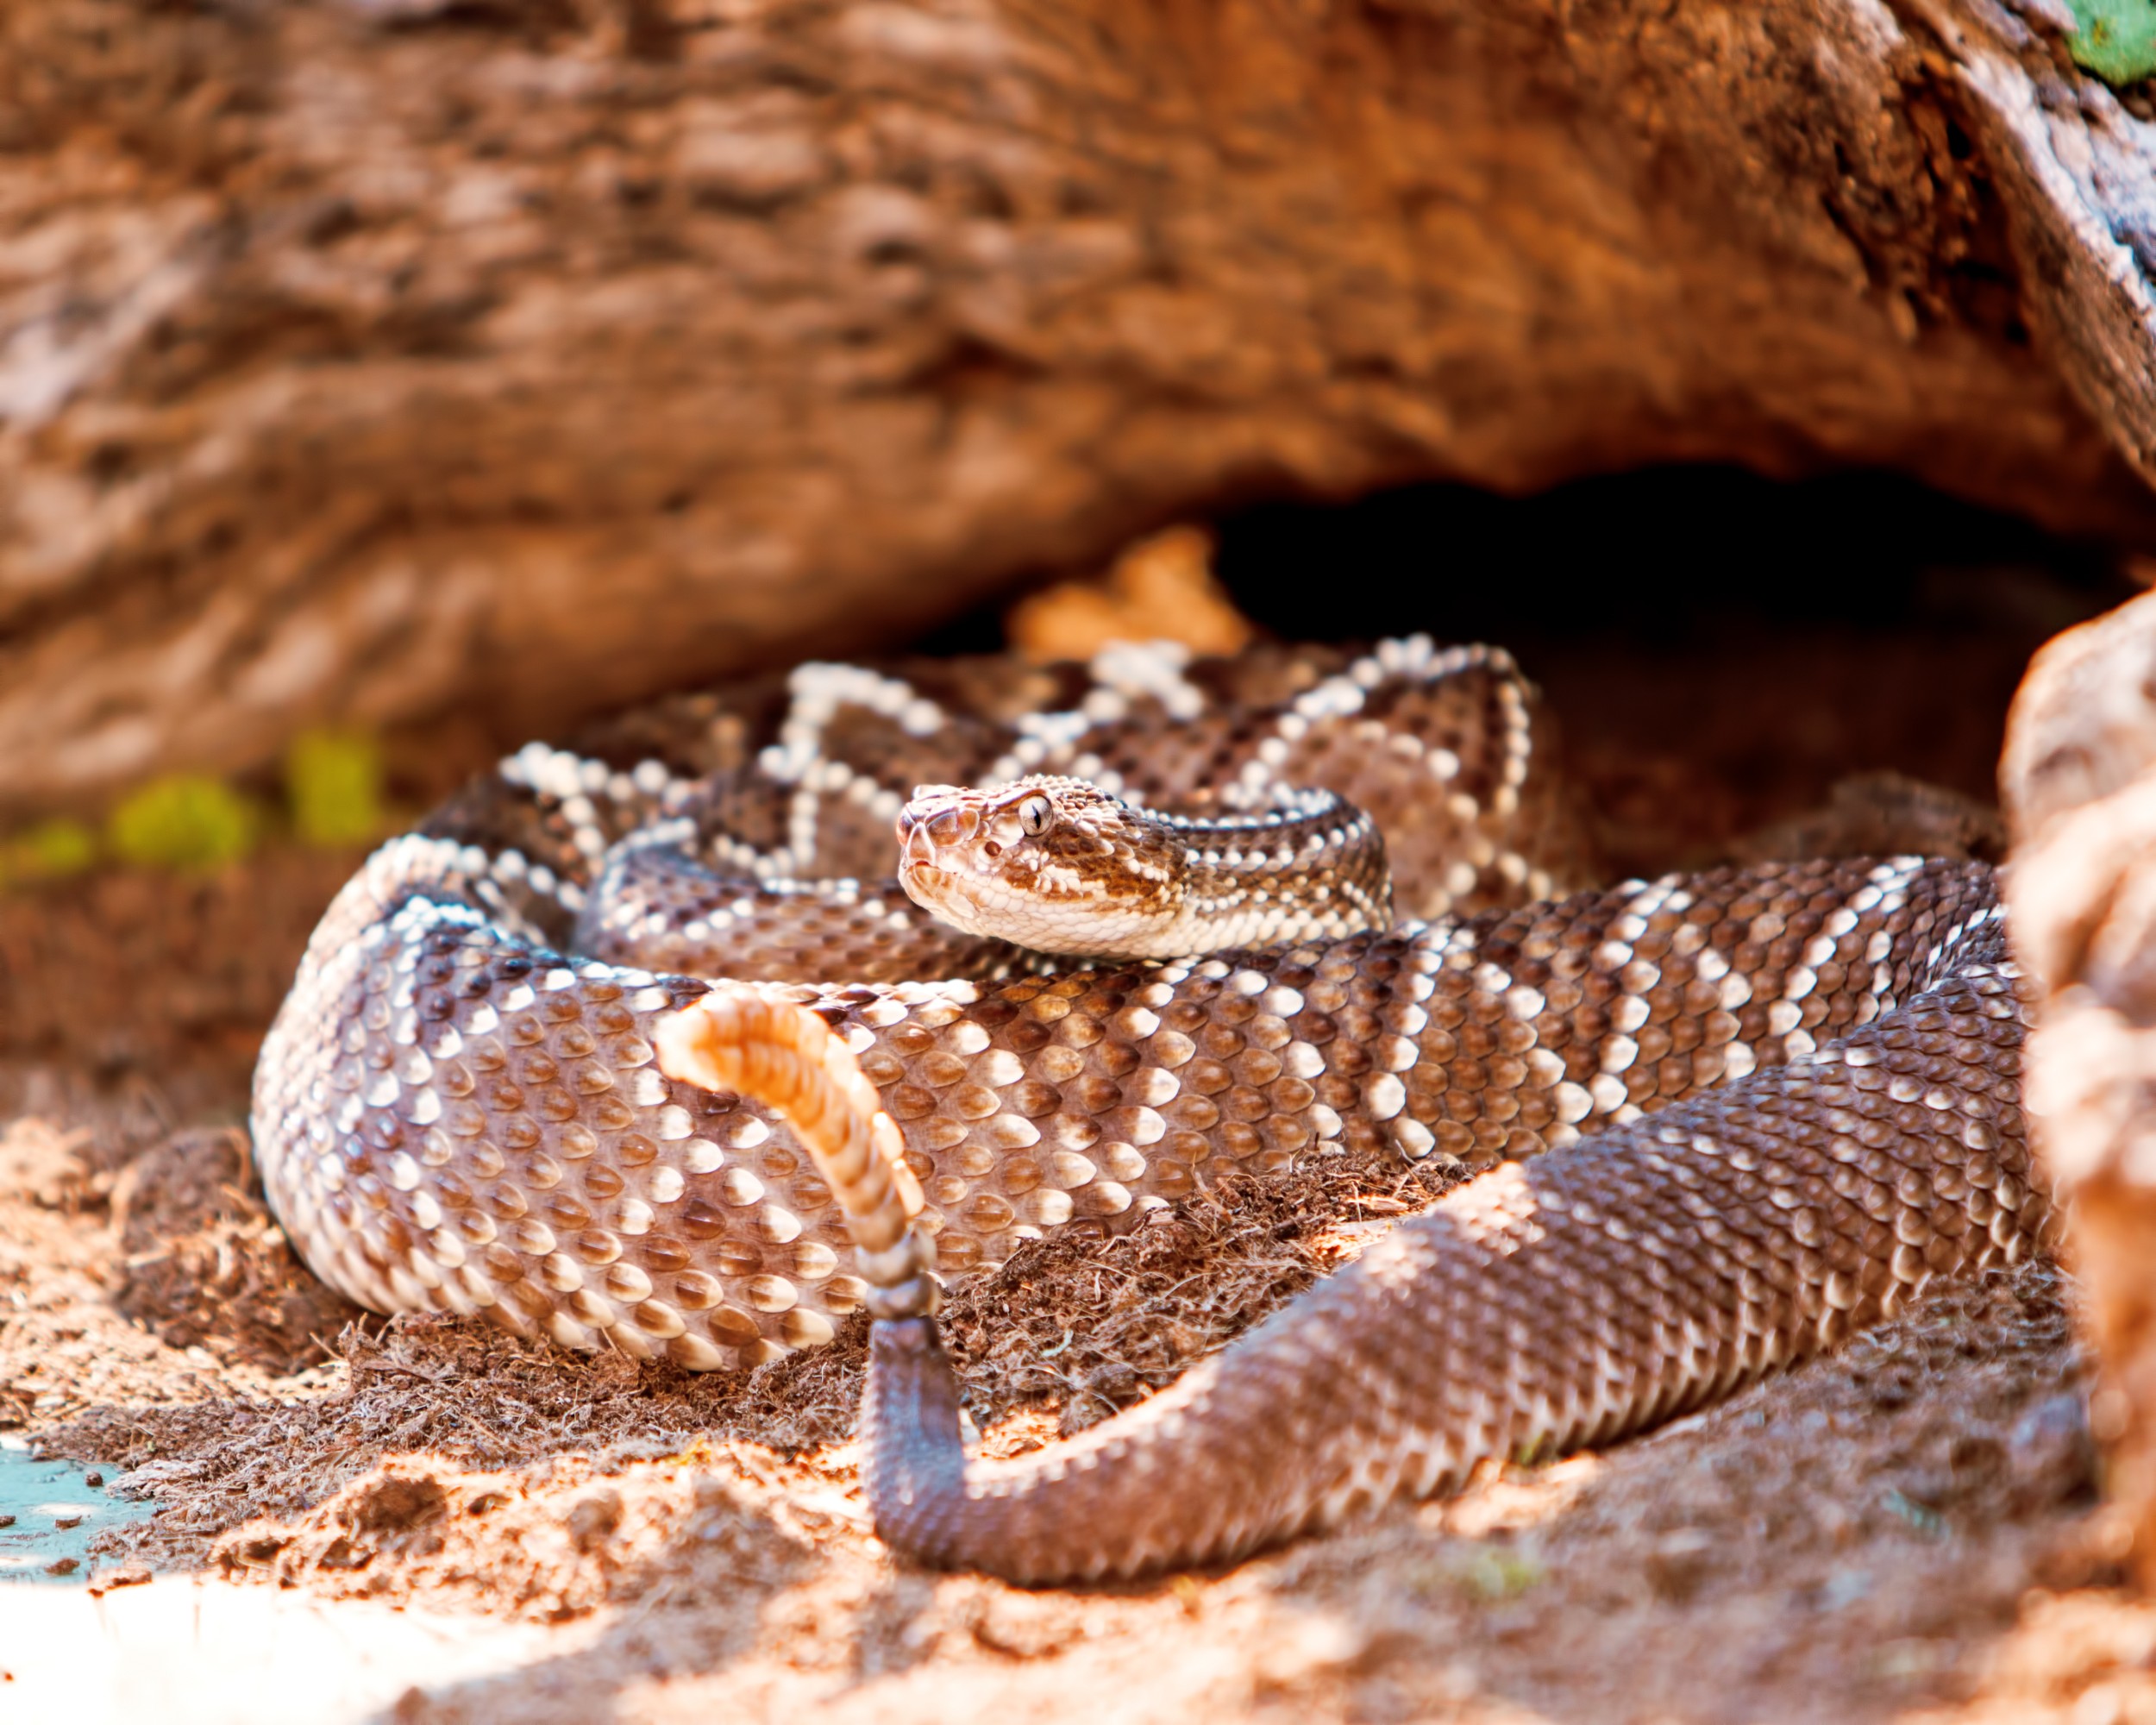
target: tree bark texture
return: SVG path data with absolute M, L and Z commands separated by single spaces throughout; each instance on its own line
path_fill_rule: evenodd
M 13 1 L 0 11 L 0 819 L 99 800 L 147 773 L 259 765 L 309 723 L 417 732 L 452 721 L 492 745 L 687 681 L 890 640 L 1040 571 L 1091 564 L 1144 527 L 1266 492 L 1332 495 L 1438 477 L 1515 490 L 1651 461 L 1735 461 L 1777 474 L 1880 464 L 2057 525 L 2156 546 L 2156 339 L 2146 262 L 2156 243 L 2153 131 L 2067 62 L 2049 0 L 496 0 Z
M 2111 1521 L 2097 1544 L 2128 1558 L 2142 1586 L 2156 1586 L 2156 1289 L 2149 1272 L 2156 1242 L 2156 594 L 2149 594 L 2053 641 L 2039 654 L 2015 700 L 2000 780 L 2015 844 L 2007 879 L 2010 934 L 2037 1016 L 2025 1057 L 2025 1105 L 2049 1175 L 2069 1216 L 2069 1258 L 2084 1288 L 2083 1314 L 2098 1355 L 2102 1376 L 2091 1404 L 2091 1426 L 2109 1452 L 2105 1477 Z

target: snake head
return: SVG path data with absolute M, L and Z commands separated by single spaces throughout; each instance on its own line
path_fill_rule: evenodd
M 897 818 L 900 881 L 912 899 L 941 919 L 968 932 L 1006 940 L 1042 951 L 1085 957 L 1129 958 L 1177 956 L 1191 950 L 1181 888 L 1187 847 L 1160 825 L 1083 780 L 1035 775 L 987 791 L 947 786 L 920 786 Z

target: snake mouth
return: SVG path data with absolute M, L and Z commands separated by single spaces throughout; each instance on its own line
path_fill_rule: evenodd
M 915 902 L 941 921 L 966 933 L 983 933 L 981 924 L 982 911 L 962 878 L 932 863 L 909 863 L 900 867 L 900 885 Z
M 984 935 L 994 933 L 988 913 L 979 895 L 986 883 L 932 859 L 937 853 L 934 844 L 918 834 L 899 861 L 899 879 L 903 891 L 926 912 L 947 925 L 969 934 Z
M 911 894 L 923 902 L 943 898 L 948 895 L 954 883 L 948 872 L 931 863 L 908 859 L 901 864 L 900 879 Z
M 906 826 L 898 869 L 899 881 L 910 898 L 929 912 L 945 919 L 971 908 L 957 875 L 937 862 L 937 845 L 923 825 Z

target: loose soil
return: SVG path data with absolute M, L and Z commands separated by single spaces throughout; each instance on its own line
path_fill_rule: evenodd
M 93 1465 L 154 1514 L 97 1535 L 82 1576 L 95 1588 L 179 1571 L 272 1590 L 562 1627 L 558 1647 L 504 1675 L 410 1690 L 386 1716 L 400 1722 L 816 1718 L 1680 1720 L 2156 1720 L 2156 1610 L 2121 1590 L 2085 1420 L 2088 1365 L 2072 1335 L 2071 1283 L 2050 1265 L 1945 1289 L 1833 1357 L 1607 1455 L 1489 1471 L 1466 1492 L 1219 1571 L 1122 1588 L 1036 1593 L 894 1565 L 866 1528 L 851 1440 L 862 1333 L 745 1375 L 701 1377 L 521 1344 L 472 1322 L 372 1318 L 327 1292 L 294 1260 L 261 1204 L 242 1133 L 248 1066 L 310 925 L 354 857 L 275 850 L 211 879 L 103 875 L 0 898 L 0 1433 Z M 1047 1242 L 955 1295 L 949 1327 L 987 1450 L 1013 1454 L 1083 1427 L 1169 1381 L 1434 1194 L 1412 1174 L 1381 1189 L 1317 1174 L 1224 1187 L 1122 1239 Z M 1712 732 L 1671 718 L 1669 662 L 1551 668 L 1614 851 L 1635 868 L 1739 852 L 1739 829 L 1794 821 L 1821 800 L 1821 735 L 1852 737 L 1840 771 L 1908 766 L 1962 790 L 1984 784 L 2019 641 L 1996 629 L 1864 649 L 1927 674 L 1809 688 L 1802 639 L 1780 643 L 1776 678 L 1716 685 L 1728 706 Z

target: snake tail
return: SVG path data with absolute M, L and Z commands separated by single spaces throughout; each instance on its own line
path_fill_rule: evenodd
M 934 1239 L 912 1221 L 924 1208 L 918 1180 L 903 1159 L 903 1138 L 851 1053 L 816 1014 L 787 1000 L 767 999 L 746 988 L 720 988 L 655 1026 L 655 1057 L 666 1075 L 715 1092 L 730 1091 L 755 1098 L 785 1114 L 841 1209 L 870 1291 L 867 1307 L 874 1315 L 926 1314 L 936 1308 Z
M 968 1463 L 960 1445 L 957 1385 L 930 1315 L 906 1315 L 874 1325 L 863 1426 L 867 1492 L 878 1533 L 894 1550 L 928 1566 L 984 1570 L 1024 1584 L 1091 1581 L 1223 1561 L 1347 1520 L 1393 1499 L 1457 1489 L 1485 1460 L 1551 1454 L 1615 1440 L 1708 1402 L 1899 1310 L 1931 1280 L 2017 1262 L 2050 1240 L 2054 1213 L 2031 1161 L 2016 1095 L 2023 1018 L 1996 915 L 1981 915 L 1933 962 L 1928 984 L 1902 1005 L 1814 1053 L 1471 1182 L 1160 1395 L 1081 1436 L 1014 1460 Z

